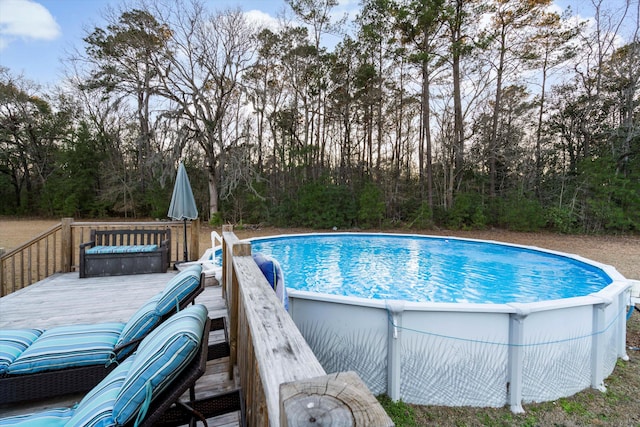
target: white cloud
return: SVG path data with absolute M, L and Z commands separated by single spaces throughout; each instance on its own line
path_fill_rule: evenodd
M 10 42 L 17 38 L 41 40 L 53 40 L 61 35 L 60 27 L 48 10 L 40 4 L 30 0 L 0 0 L 0 50 L 6 48 Z
M 254 24 L 261 28 L 268 28 L 272 30 L 276 29 L 278 25 L 277 20 L 270 15 L 262 11 L 254 9 L 244 13 L 249 22 Z

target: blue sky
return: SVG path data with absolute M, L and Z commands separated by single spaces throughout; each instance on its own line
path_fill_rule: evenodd
M 62 78 L 64 67 L 63 60 L 74 48 L 82 48 L 82 38 L 87 34 L 86 29 L 92 29 L 103 24 L 101 14 L 108 5 L 116 7 L 120 4 L 120 0 L 0 0 L 0 66 L 8 67 L 13 74 L 23 74 L 26 78 L 43 85 L 54 84 Z M 243 11 L 258 10 L 275 17 L 286 5 L 285 0 L 206 0 L 212 11 L 231 7 L 240 7 Z
M 63 60 L 73 49 L 82 47 L 82 39 L 87 30 L 102 25 L 101 12 L 109 5 L 116 7 L 120 4 L 119 0 L 0 0 L 0 66 L 8 67 L 13 74 L 23 74 L 28 79 L 43 85 L 55 84 L 62 78 L 64 67 Z M 278 13 L 287 7 L 284 0 L 206 0 L 212 10 L 238 6 L 246 12 L 257 10 L 275 17 Z M 555 0 L 562 9 L 569 5 L 582 17 L 588 17 L 590 0 Z M 340 0 L 342 11 L 357 9 L 360 0 Z M 623 0 L 612 0 L 606 3 L 608 7 Z M 631 0 L 636 6 L 639 0 Z M 634 9 L 634 17 L 637 12 L 637 5 Z

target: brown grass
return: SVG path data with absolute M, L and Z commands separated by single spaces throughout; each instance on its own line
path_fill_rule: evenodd
M 614 266 L 621 274 L 630 279 L 640 280 L 640 236 L 605 236 L 561 235 L 547 232 L 523 233 L 495 229 L 466 231 L 458 230 L 397 230 L 366 230 L 372 232 L 380 231 L 442 235 L 478 239 L 492 240 L 532 246 L 580 255 L 583 257 Z M 8 251 L 36 236 L 60 222 L 59 220 L 10 218 L 0 217 L 0 247 Z M 319 230 L 291 228 L 259 227 L 249 227 L 235 229 L 237 236 L 243 238 L 283 234 L 302 233 Z M 206 224 L 201 224 L 200 245 L 200 255 L 210 246 L 210 232 L 214 229 Z
M 526 414 L 514 415 L 506 408 L 457 408 L 409 405 L 412 416 L 403 421 L 396 421 L 397 425 L 462 426 L 601 426 L 640 427 L 640 351 L 631 349 L 640 347 L 640 314 L 636 311 L 627 323 L 627 338 L 629 362 L 619 361 L 614 372 L 606 381 L 608 389 L 606 393 L 593 390 L 586 390 L 571 397 L 545 403 L 525 405 Z M 426 230 L 422 234 L 442 235 L 499 241 L 532 246 L 576 254 L 614 267 L 627 278 L 640 280 L 640 236 L 592 236 L 560 235 L 549 233 L 519 233 L 500 230 L 470 231 Z M 12 249 L 43 232 L 59 222 L 59 220 L 0 218 L 0 248 Z M 284 229 L 268 227 L 252 227 L 235 230 L 239 238 L 309 232 L 304 229 Z M 210 245 L 210 227 L 204 223 L 201 227 L 200 254 Z M 389 232 L 409 232 L 405 230 L 392 230 Z

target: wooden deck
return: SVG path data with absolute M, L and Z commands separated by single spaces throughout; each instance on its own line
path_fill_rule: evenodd
M 11 328 L 36 327 L 45 329 L 66 324 L 90 324 L 108 321 L 117 321 L 126 322 L 133 313 L 150 297 L 161 291 L 176 272 L 80 279 L 78 272 L 57 274 L 11 294 L 0 298 L 0 328 L 6 329 Z M 231 390 L 239 387 L 236 382 L 228 380 L 228 358 L 209 362 L 205 376 L 198 381 L 196 391 L 198 397 L 205 397 Z M 28 413 L 44 409 L 74 405 L 82 396 L 66 396 L 68 397 L 21 405 L 0 405 L 0 417 Z M 202 294 L 197 297 L 196 301 L 208 307 L 210 318 L 227 317 L 227 310 L 221 292 L 221 286 L 208 286 Z M 209 426 L 240 426 L 240 413 L 234 413 L 210 419 Z M 225 337 L 224 331 L 214 331 L 210 337 L 210 343 L 223 341 Z

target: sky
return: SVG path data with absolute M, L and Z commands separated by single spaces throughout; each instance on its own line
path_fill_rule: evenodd
M 109 6 L 117 7 L 121 0 L 0 0 L 0 66 L 8 67 L 13 75 L 22 75 L 26 78 L 44 86 L 53 85 L 60 81 L 64 74 L 64 60 L 73 50 L 82 48 L 82 38 L 97 26 L 102 26 L 101 14 Z M 263 13 L 275 18 L 279 13 L 287 8 L 285 0 L 206 0 L 207 5 L 213 10 L 220 10 L 230 7 L 240 7 L 243 11 L 254 14 Z M 584 18 L 583 13 L 588 12 L 591 0 L 555 0 L 556 4 L 563 9 L 569 6 Z M 342 13 L 357 10 L 360 0 L 339 0 Z M 609 5 L 626 0 L 609 0 Z M 636 5 L 640 0 L 631 0 Z
M 97 26 L 103 26 L 102 13 L 108 6 L 117 7 L 121 0 L 0 0 L 0 66 L 8 67 L 14 75 L 22 74 L 27 78 L 45 86 L 54 84 L 64 77 L 64 58 L 75 49 L 81 49 L 83 44 L 82 39 Z M 285 0 L 205 0 L 212 10 L 220 10 L 230 7 L 239 7 L 245 11 L 258 10 L 275 17 L 286 5 Z

